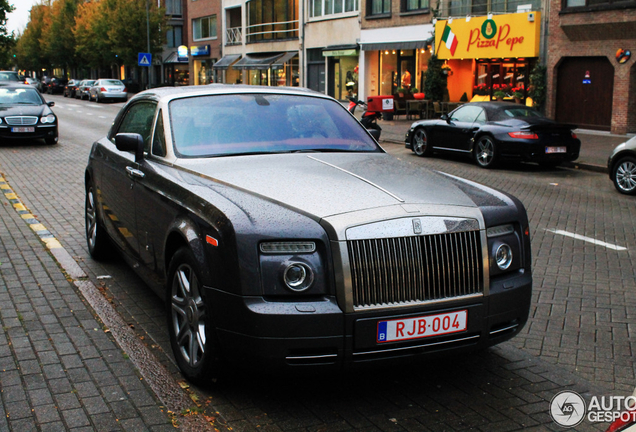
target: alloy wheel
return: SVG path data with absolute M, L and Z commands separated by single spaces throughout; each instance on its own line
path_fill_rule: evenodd
M 206 330 L 205 326 L 206 316 L 205 305 L 201 296 L 201 288 L 196 274 L 190 265 L 183 263 L 177 268 L 172 282 L 171 295 L 171 322 L 178 351 L 187 364 L 193 368 L 197 368 L 204 359 L 206 343 Z
M 495 155 L 495 149 L 494 144 L 490 138 L 484 137 L 478 141 L 476 151 L 476 159 L 479 165 L 483 167 L 488 167 L 492 165 Z
M 636 192 L 636 163 L 633 161 L 628 159 L 623 161 L 617 166 L 615 176 L 616 180 L 616 184 L 620 191 L 627 194 L 631 194 Z
M 86 228 L 86 232 L 88 244 L 91 250 L 95 249 L 97 241 L 97 220 L 94 192 L 92 187 L 87 191 L 86 202 L 85 216 Z
M 415 131 L 413 139 L 413 150 L 415 154 L 419 156 L 423 156 L 429 153 L 428 143 L 426 131 L 423 129 L 419 129 Z

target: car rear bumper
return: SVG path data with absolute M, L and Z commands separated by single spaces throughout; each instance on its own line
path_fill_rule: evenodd
M 225 359 L 231 363 L 251 368 L 256 366 L 269 369 L 310 367 L 337 368 L 455 354 L 485 348 L 509 339 L 518 333 L 527 321 L 530 305 L 532 280 L 529 274 L 519 273 L 491 284 L 490 295 L 475 299 L 405 308 L 394 308 L 344 314 L 332 297 L 307 302 L 271 301 L 260 298 L 245 298 L 206 288 L 207 303 L 213 306 L 212 314 L 217 324 L 217 334 Z M 467 328 L 462 332 L 398 342 L 377 342 L 378 323 L 383 320 L 421 317 L 464 310 L 468 313 Z
M 567 142 L 539 143 L 533 140 L 501 141 L 499 152 L 502 158 L 511 159 L 518 159 L 540 163 L 561 162 L 570 162 L 578 159 L 580 151 L 580 142 L 578 139 Z M 557 147 L 565 147 L 566 151 L 559 153 L 548 153 L 548 147 L 556 148 Z

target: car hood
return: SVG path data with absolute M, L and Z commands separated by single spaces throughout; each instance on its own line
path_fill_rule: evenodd
M 22 115 L 31 116 L 41 116 L 47 114 L 52 111 L 45 105 L 26 105 L 28 104 L 20 105 L 0 105 L 0 116 L 4 117 L 7 116 L 18 116 Z
M 226 157 L 201 160 L 179 160 L 178 165 L 198 176 L 199 182 L 213 182 L 209 186 L 220 184 L 237 188 L 317 218 L 324 218 L 335 215 L 400 204 L 425 204 L 476 207 L 475 202 L 464 192 L 445 176 L 382 153 L 297 153 L 270 155 Z

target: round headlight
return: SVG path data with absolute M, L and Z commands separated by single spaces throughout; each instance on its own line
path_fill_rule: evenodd
M 283 279 L 286 287 L 294 291 L 303 291 L 309 288 L 313 281 L 313 272 L 308 266 L 302 263 L 295 262 L 287 265 L 283 273 Z
M 41 117 L 41 123 L 45 124 L 50 123 L 54 123 L 55 121 L 55 116 L 51 114 L 43 117 Z
M 513 256 L 512 251 L 510 246 L 506 244 L 502 244 L 497 248 L 495 257 L 498 266 L 501 270 L 505 270 L 509 268 L 513 260 Z

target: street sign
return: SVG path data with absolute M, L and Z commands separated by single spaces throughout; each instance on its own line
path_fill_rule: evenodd
M 138 53 L 138 65 L 141 66 L 150 66 L 152 62 L 152 55 L 149 53 Z

